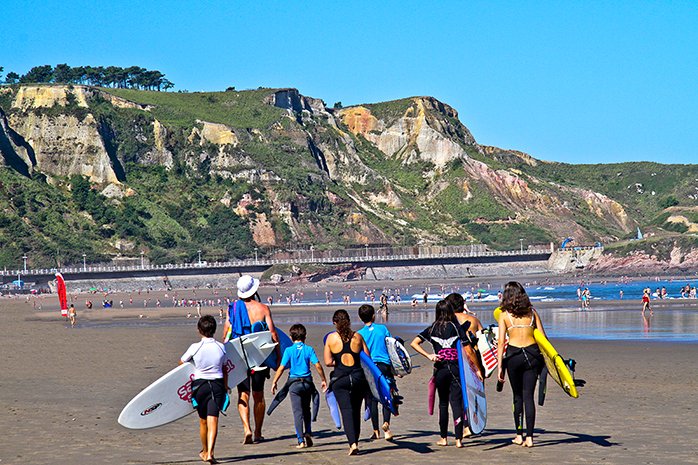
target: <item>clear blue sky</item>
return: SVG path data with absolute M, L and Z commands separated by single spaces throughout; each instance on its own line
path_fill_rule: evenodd
M 672 163 L 696 163 L 698 140 L 698 2 L 611 2 L 475 1 L 449 2 L 219 1 L 44 1 L 3 1 L 0 17 L 0 67 L 23 74 L 32 66 L 46 64 L 141 66 L 162 71 L 182 90 L 222 90 L 231 85 L 241 88 L 296 86 L 304 94 L 347 105 L 421 95 L 432 95 L 457 108 L 461 119 L 480 143 L 525 151 L 541 159 L 579 163 L 651 160 Z

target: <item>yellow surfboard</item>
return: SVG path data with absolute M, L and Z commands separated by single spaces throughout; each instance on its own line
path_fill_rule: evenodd
M 544 358 L 549 374 L 562 389 L 566 393 L 571 397 L 578 398 L 578 392 L 575 385 L 573 377 L 562 357 L 558 353 L 550 342 L 541 331 L 534 327 L 534 338 Z M 494 318 L 498 323 L 502 310 L 498 306 L 494 311 Z

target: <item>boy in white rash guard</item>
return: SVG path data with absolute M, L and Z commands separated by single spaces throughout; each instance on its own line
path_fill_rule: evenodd
M 179 363 L 193 362 L 195 368 L 194 379 L 192 383 L 192 404 L 197 410 L 200 419 L 199 426 L 202 449 L 199 455 L 204 462 L 218 463 L 214 457 L 214 448 L 217 436 L 219 412 L 226 410 L 229 403 L 227 379 L 227 358 L 225 346 L 213 338 L 216 330 L 216 322 L 213 316 L 206 315 L 199 320 L 197 326 L 202 340 L 191 345 L 181 358 Z

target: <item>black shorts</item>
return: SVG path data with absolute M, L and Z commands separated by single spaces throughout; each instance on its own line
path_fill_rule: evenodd
M 255 372 L 237 386 L 239 391 L 248 392 L 260 392 L 264 391 L 265 380 L 270 378 L 269 369 L 261 371 Z
M 220 412 L 227 410 L 229 402 L 229 398 L 222 379 L 218 380 L 195 380 L 192 386 L 194 404 L 200 418 L 204 420 L 207 416 L 218 417 Z

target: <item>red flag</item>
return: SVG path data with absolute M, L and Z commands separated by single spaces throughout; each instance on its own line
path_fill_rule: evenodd
M 65 282 L 61 274 L 62 273 L 56 273 L 56 283 L 60 306 L 62 316 L 67 317 L 68 315 L 67 290 L 66 287 Z

